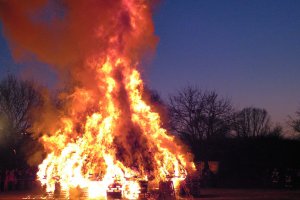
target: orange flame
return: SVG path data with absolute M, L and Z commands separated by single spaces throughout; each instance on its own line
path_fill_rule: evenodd
M 30 9 L 29 5 L 13 0 L 5 2 L 6 9 L 2 9 L 2 16 L 5 33 L 14 41 L 15 47 L 15 56 L 18 56 L 21 50 L 25 50 L 35 53 L 39 59 L 54 65 L 61 71 L 67 70 L 70 74 L 73 86 L 72 94 L 61 94 L 61 98 L 66 100 L 65 113 L 58 116 L 57 123 L 51 127 L 51 134 L 42 136 L 41 141 L 48 155 L 39 166 L 38 179 L 48 192 L 54 192 L 57 180 L 60 184 L 61 189 L 67 192 L 76 187 L 87 188 L 91 198 L 105 197 L 108 187 L 117 181 L 124 196 L 129 199 L 137 199 L 140 187 L 137 180 L 150 180 L 157 184 L 170 178 L 176 183 L 186 177 L 187 169 L 194 168 L 189 154 L 161 125 L 160 117 L 144 99 L 144 85 L 137 67 L 139 58 L 143 50 L 155 46 L 155 40 L 149 0 L 139 0 L 65 1 L 69 11 L 63 14 L 67 16 L 65 21 L 60 21 L 56 27 L 50 22 L 45 27 L 33 20 L 32 14 L 35 9 L 42 4 L 36 4 Z M 23 25 L 24 34 L 20 34 L 15 28 L 18 23 Z M 70 31 L 59 34 L 52 34 L 54 30 L 65 30 Z M 62 40 L 55 41 L 52 35 L 62 35 Z M 70 68 L 66 59 L 75 64 Z M 66 45 L 66 50 L 60 47 Z M 40 34 L 33 32 L 39 30 Z M 66 24 L 66 29 L 62 28 Z
M 56 131 L 54 135 L 48 136 L 44 135 L 42 139 L 45 146 L 51 152 L 39 167 L 38 177 L 42 184 L 47 186 L 47 192 L 54 192 L 56 180 L 52 177 L 60 177 L 60 183 L 62 188 L 67 191 L 72 187 L 88 187 L 90 197 L 106 196 L 106 191 L 98 188 L 106 188 L 115 181 L 115 177 L 118 177 L 124 190 L 124 195 L 131 199 L 135 199 L 139 188 L 138 181 L 127 181 L 135 177 L 146 180 L 151 175 L 155 177 L 154 181 L 158 182 L 172 177 L 179 179 L 185 178 L 186 174 L 186 170 L 191 164 L 181 146 L 177 145 L 174 137 L 167 134 L 166 130 L 160 126 L 160 118 L 158 114 L 152 111 L 150 106 L 142 99 L 143 83 L 138 72 L 134 67 L 128 66 L 127 62 L 119 57 L 115 61 L 108 56 L 106 62 L 97 69 L 97 74 L 106 84 L 99 86 L 101 91 L 105 90 L 105 94 L 99 102 L 99 110 L 87 116 L 83 132 L 81 136 L 71 134 L 75 132 L 71 117 L 67 119 L 62 119 L 62 128 Z M 122 138 L 122 130 L 119 124 L 128 120 L 141 131 L 140 138 L 133 138 L 137 144 L 133 143 L 127 145 L 138 145 L 128 154 L 136 154 L 134 166 L 128 164 L 128 160 L 123 160 L 126 165 L 117 157 L 118 151 L 115 142 L 118 137 Z M 122 118 L 122 113 L 120 101 L 116 96 L 123 88 L 128 96 L 129 111 L 130 113 L 129 119 Z M 100 180 L 97 182 L 89 180 L 89 174 L 100 174 Z M 124 78 L 121 83 L 113 77 L 116 71 L 120 72 Z M 154 157 L 148 162 L 154 162 L 150 171 L 147 168 L 149 164 L 145 163 L 145 153 L 147 157 Z M 146 148 L 149 152 L 144 152 Z

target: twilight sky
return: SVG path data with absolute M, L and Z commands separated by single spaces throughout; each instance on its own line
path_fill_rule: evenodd
M 255 106 L 265 108 L 269 111 L 274 122 L 285 122 L 287 115 L 292 115 L 300 106 L 300 93 L 298 89 L 300 85 L 300 0 L 185 0 L 166 0 L 161 3 L 154 16 L 156 33 L 160 39 L 155 55 L 151 63 L 147 65 L 144 71 L 144 76 L 148 85 L 159 92 L 164 98 L 189 84 L 197 85 L 204 90 L 214 90 L 221 95 L 231 99 L 237 109 L 247 106 Z M 1 30 L 0 37 L 0 79 L 9 71 L 15 72 L 23 66 L 13 63 L 8 47 Z
M 155 57 L 147 70 L 146 80 L 151 87 L 157 90 L 164 97 L 189 84 L 197 85 L 204 90 L 215 90 L 221 95 L 231 99 L 236 108 L 242 108 L 246 106 L 254 106 L 266 108 L 271 115 L 274 122 L 285 122 L 288 115 L 292 115 L 300 106 L 300 10 L 300 1 L 296 0 L 208 0 L 204 1 L 200 0 L 167 0 L 162 3 L 155 16 L 155 22 L 156 32 L 160 39 Z

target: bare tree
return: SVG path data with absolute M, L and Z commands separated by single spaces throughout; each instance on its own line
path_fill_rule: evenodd
M 229 100 L 222 98 L 220 98 L 216 92 L 203 92 L 197 87 L 188 86 L 182 90 L 177 93 L 176 95 L 170 96 L 169 100 L 170 120 L 171 128 L 185 140 L 191 144 L 196 143 L 203 140 L 218 137 L 223 137 L 229 132 L 232 112 L 233 109 Z
M 206 136 L 207 138 L 216 137 L 221 137 L 228 134 L 230 130 L 232 119 L 233 109 L 231 103 L 228 99 L 220 98 L 217 93 L 213 92 L 207 92 L 204 94 L 205 106 L 206 104 L 204 111 L 206 117 L 204 118 L 207 120 L 205 124 L 207 128 Z
M 204 103 L 202 100 L 203 94 L 196 88 L 188 87 L 178 92 L 175 96 L 170 96 L 169 100 L 170 114 L 170 120 L 171 128 L 178 134 L 190 143 L 192 143 L 198 140 L 202 140 L 204 137 L 204 129 L 202 125 L 203 121 L 203 117 Z
M 0 131 L 2 136 L 8 137 L 13 140 L 18 140 L 24 135 L 28 134 L 28 132 L 31 122 L 30 114 L 30 110 L 39 103 L 39 95 L 35 88 L 34 89 L 33 83 L 29 81 L 17 80 L 15 76 L 10 75 L 4 79 L 0 83 L 0 109 L 1 121 L 2 127 Z
M 290 117 L 289 121 L 288 122 L 288 123 L 295 132 L 300 133 L 300 108 L 297 112 L 296 110 L 296 117 L 294 118 Z
M 236 131 L 238 137 L 254 137 L 267 135 L 271 131 L 270 126 L 270 117 L 266 110 L 264 109 L 251 107 L 247 107 L 242 110 L 236 114 L 234 126 L 234 130 Z

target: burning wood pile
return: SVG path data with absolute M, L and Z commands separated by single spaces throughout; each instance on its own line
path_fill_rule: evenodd
M 157 184 L 162 181 L 172 180 L 176 186 L 179 181 L 185 179 L 187 173 L 186 168 L 191 167 L 184 151 L 175 141 L 174 137 L 167 134 L 165 129 L 161 128 L 160 123 L 159 115 L 151 110 L 151 107 L 146 102 L 142 100 L 142 92 L 143 84 L 138 71 L 134 68 L 128 65 L 125 58 L 119 58 L 114 63 L 112 58 L 108 57 L 106 61 L 96 70 L 100 74 L 98 80 L 102 82 L 101 90 L 104 90 L 104 94 L 99 103 L 99 111 L 93 113 L 87 116 L 82 127 L 82 132 L 76 132 L 75 127 L 77 119 L 67 118 L 61 119 L 63 126 L 50 136 L 45 135 L 42 140 L 45 147 L 49 152 L 46 158 L 39 167 L 38 177 L 41 183 L 46 186 L 47 192 L 55 192 L 55 186 L 58 181 L 62 191 L 69 191 L 73 188 L 79 187 L 88 189 L 88 196 L 91 198 L 97 198 L 109 196 L 131 199 L 137 199 L 143 189 L 139 183 L 145 181 L 151 181 L 151 184 Z M 126 91 L 128 105 L 122 105 L 123 99 L 118 99 L 118 93 L 124 90 Z M 119 83 L 113 75 L 123 73 L 123 82 Z M 97 179 L 91 179 L 89 174 L 98 174 Z M 123 111 L 130 111 L 130 116 Z M 75 92 L 73 95 L 82 95 Z M 83 92 L 89 96 L 88 91 Z M 123 110 L 123 106 L 128 107 Z M 128 129 L 130 126 L 133 130 Z
M 40 112 L 39 130 L 45 133 L 40 140 L 43 145 L 47 155 L 39 166 L 38 179 L 49 193 L 53 193 L 58 186 L 68 196 L 74 188 L 85 189 L 90 198 L 104 198 L 115 195 L 119 198 L 137 199 L 141 193 L 146 193 L 146 185 L 152 187 L 158 187 L 160 182 L 171 181 L 174 186 L 178 186 L 179 181 L 184 180 L 188 171 L 194 168 L 191 157 L 185 148 L 170 134 L 162 127 L 160 116 L 149 102 L 144 91 L 144 85 L 139 70 L 139 61 L 144 51 L 155 47 L 156 43 L 152 19 L 152 6 L 150 0 L 90 0 L 88 1 L 65 1 L 63 5 L 57 5 L 37 3 L 30 8 L 30 4 L 25 4 L 14 1 L 7 1 L 11 12 L 15 11 L 16 16 L 20 17 L 18 20 L 30 27 L 23 32 L 32 36 L 17 39 L 26 41 L 22 47 L 36 54 L 37 57 L 53 66 L 61 76 L 68 75 L 65 79 L 71 87 L 68 91 L 60 94 L 60 100 L 65 103 L 51 120 L 43 115 L 46 111 Z M 43 6 L 56 7 L 61 6 L 63 9 L 50 16 L 45 26 L 32 16 L 33 11 Z M 7 18 L 8 23 L 14 18 Z M 31 32 L 42 29 L 39 33 Z M 165 184 L 159 187 L 167 187 Z

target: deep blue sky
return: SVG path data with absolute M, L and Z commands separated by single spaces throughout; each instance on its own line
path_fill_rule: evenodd
M 204 0 L 167 0 L 162 3 L 155 16 L 155 22 L 156 32 L 160 39 L 155 57 L 149 68 L 147 68 L 146 78 L 149 85 L 160 92 L 164 97 L 189 84 L 197 85 L 204 90 L 215 90 L 221 95 L 231 99 L 237 109 L 246 106 L 256 106 L 266 108 L 272 116 L 274 122 L 283 122 L 287 119 L 287 115 L 292 115 L 300 106 L 300 0 L 225 0 Z
M 155 55 L 151 63 L 147 66 L 144 74 L 146 81 L 150 87 L 158 91 L 164 98 L 189 84 L 197 85 L 204 90 L 214 90 L 223 96 L 231 99 L 237 109 L 246 106 L 256 106 L 266 108 L 272 116 L 274 122 L 283 122 L 287 119 L 287 115 L 292 115 L 300 106 L 300 1 L 296 0 L 208 0 L 166 0 L 161 3 L 154 16 L 156 33 L 160 39 Z M 18 67 L 12 60 L 6 43 L 1 32 L 0 39 L 0 78 L 8 71 L 14 72 Z

